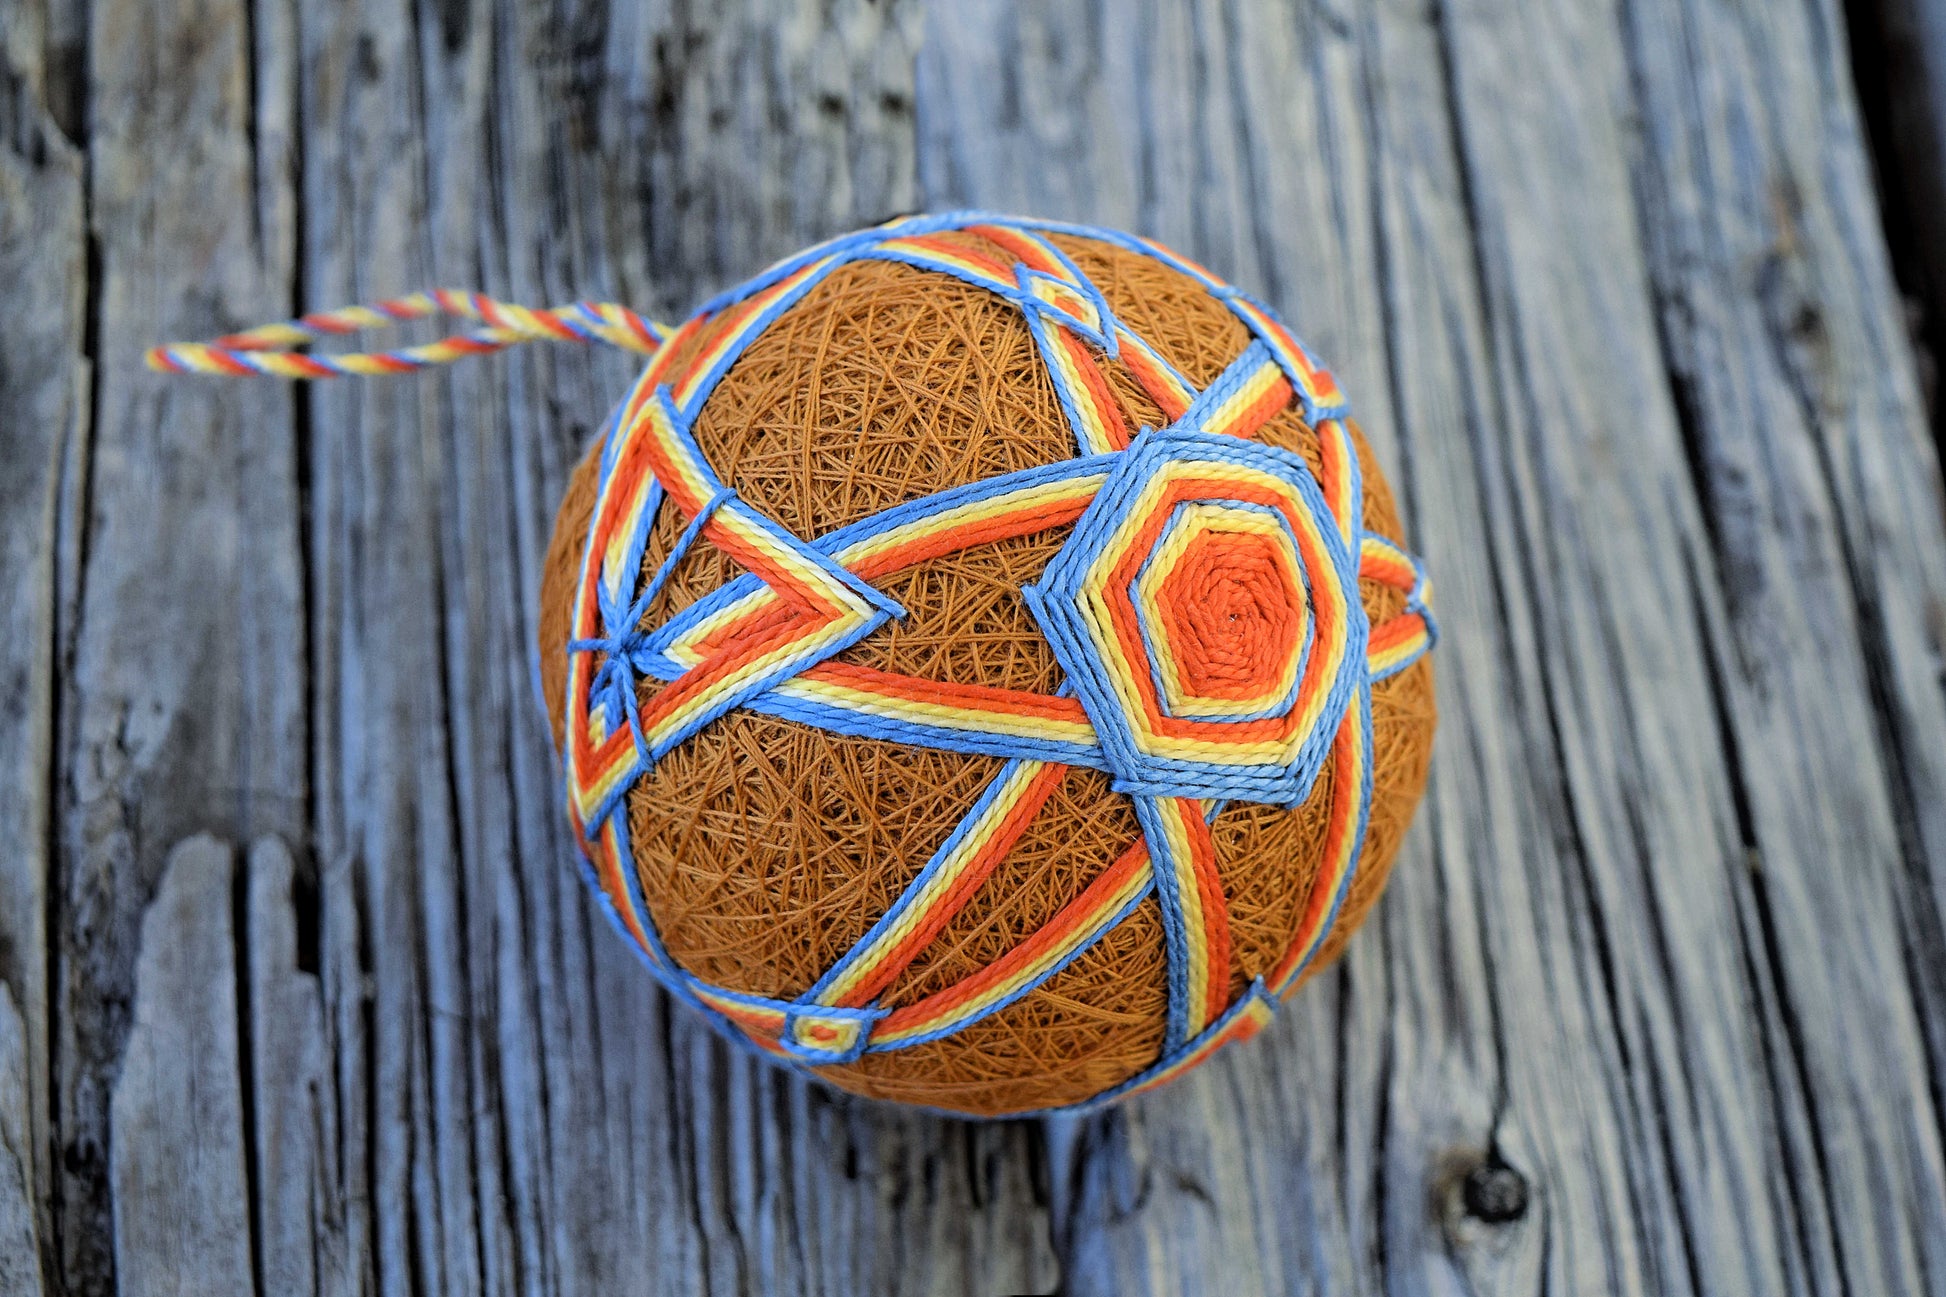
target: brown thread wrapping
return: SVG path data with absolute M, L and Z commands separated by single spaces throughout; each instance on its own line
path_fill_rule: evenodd
M 708 400 L 693 432 L 718 473 L 746 500 L 801 536 L 815 536 L 911 497 L 1073 455 L 1073 439 L 1030 333 L 1015 307 L 958 280 L 900 265 L 866 261 L 841 268 L 751 344 Z M 849 738 L 735 711 L 669 754 L 629 792 L 628 811 L 641 884 L 667 950 L 698 976 L 733 989 L 789 998 L 804 992 L 883 914 L 1001 765 L 999 759 Z M 1166 1008 L 1160 915 L 1152 898 L 1084 955 L 1020 1001 L 946 1039 L 818 1070 L 837 1085 L 865 1094 L 991 1116 L 1074 1102 L 1122 1081 L 1156 1061 Z M 883 583 L 911 614 L 846 652 L 844 660 L 927 678 L 1051 692 L 1060 670 L 1018 594 L 1065 539 L 1065 531 L 992 545 L 931 561 Z M 884 1004 L 902 1005 L 970 975 L 1041 925 L 1139 835 L 1132 809 L 1100 773 L 1075 768 L 973 900 L 885 993 Z M 1296 925 L 1317 867 L 1330 775 L 1296 811 L 1241 804 L 1226 809 L 1214 828 L 1234 944 L 1233 992 L 1276 963 Z M 1334 960 L 1378 896 L 1424 783 L 1434 722 L 1431 662 L 1424 660 L 1373 689 L 1375 793 L 1358 875 L 1313 969 Z M 1115 311 L 1198 386 L 1209 383 L 1250 340 L 1242 325 L 1195 282 L 1158 263 L 1084 238 L 1057 238 Z M 540 631 L 543 685 L 559 743 L 570 607 L 599 475 L 595 449 L 571 480 L 544 566 Z M 655 624 L 738 573 L 730 561 L 701 543 L 680 564 L 644 624 Z M 1365 474 L 1367 529 L 1402 540 L 1390 493 L 1362 437 L 1354 435 Z M 1119 364 L 1102 365 L 1132 427 L 1168 422 Z M 1317 439 L 1292 410 L 1270 420 L 1257 435 L 1317 463 Z M 1364 582 L 1362 599 L 1375 624 L 1403 606 L 1397 592 Z M 655 529 L 644 563 L 658 565 L 682 526 L 667 510 Z M 996 256 L 978 235 L 951 235 Z

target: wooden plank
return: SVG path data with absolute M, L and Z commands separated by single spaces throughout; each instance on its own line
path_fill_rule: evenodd
M 13 1220 L 0 1235 L 0 1289 L 39 1289 L 39 1255 L 21 1261 L 12 1250 L 45 1235 L 49 1222 L 44 1199 L 30 1191 L 50 1184 L 47 893 L 53 847 L 57 697 L 56 665 L 72 639 L 76 565 L 71 545 L 84 470 L 90 368 L 86 354 L 84 160 L 45 109 L 48 93 L 47 18 L 29 5 L 0 28 L 0 295 L 20 324 L 6 330 L 0 355 L 0 559 L 0 697 L 0 818 L 8 843 L 0 853 L 0 987 L 13 1014 L 18 1111 L 0 1102 L 0 1125 L 22 1163 L 4 1184 L 29 1195 L 25 1235 Z
M 248 856 L 240 947 L 248 966 L 237 971 L 245 989 L 244 1035 L 250 1051 L 251 1103 L 255 1121 L 251 1183 L 259 1283 L 263 1292 L 297 1297 L 358 1292 L 346 1228 L 352 1208 L 333 1169 L 341 1151 L 332 1057 L 317 966 L 315 884 L 305 880 L 285 843 L 266 837 L 253 844 Z M 300 905 L 304 908 L 308 933 L 300 932 Z
M 1946 1041 L 1946 988 L 1936 964 L 1946 872 L 1946 706 L 1939 667 L 1946 638 L 1946 539 L 1938 465 L 1927 431 L 1901 305 L 1889 269 L 1834 9 L 1819 5 L 1733 16 L 1664 3 L 1631 16 L 1624 46 L 1643 101 L 1670 116 L 1691 100 L 1748 106 L 1702 119 L 1707 130 L 1655 132 L 1638 173 L 1652 290 L 1662 311 L 1664 360 L 1715 552 L 1726 622 L 1711 650 L 1727 704 L 1725 727 L 1742 833 L 1756 870 L 1744 906 L 1778 982 L 1766 1047 L 1772 1067 L 1795 1076 L 1803 1120 L 1782 1109 L 1787 1176 L 1811 1186 L 1799 1202 L 1810 1235 L 1829 1233 L 1836 1281 L 1861 1292 L 1915 1287 L 1946 1262 L 1946 1183 L 1935 1077 Z M 1789 87 L 1835 87 L 1818 96 Z
M 53 1116 L 59 1142 L 53 1161 L 52 1286 L 60 1292 L 110 1292 L 129 1247 L 117 1245 L 108 1107 L 138 995 L 136 956 L 140 923 L 172 845 L 207 829 L 234 843 L 263 830 L 301 837 L 307 798 L 303 615 L 292 393 L 269 384 L 227 389 L 168 382 L 141 369 L 140 350 L 160 338 L 205 336 L 282 312 L 289 300 L 290 250 L 275 221 L 282 174 L 255 129 L 250 6 L 218 0 L 147 5 L 110 2 L 88 6 L 85 59 L 88 222 L 95 250 L 87 290 L 96 371 L 82 512 L 64 545 L 78 566 L 78 597 L 57 772 L 59 869 L 51 884 Z M 156 1146 L 157 1157 L 238 1132 L 190 1129 Z
M 39 1230 L 40 1201 L 35 1164 L 36 1145 L 31 1120 L 34 1110 L 30 1099 L 33 1071 L 23 1019 L 8 988 L 0 983 L 0 1290 L 23 1297 L 38 1297 L 43 1291 Z
M 1946 743 L 1936 680 L 1942 579 L 1938 487 L 1893 306 L 1828 9 L 1704 12 L 1681 4 L 1583 8 L 1383 5 L 1354 18 L 1208 5 L 1149 9 L 1108 23 L 993 4 L 935 9 L 920 74 L 928 204 L 993 204 L 1140 226 L 1272 297 L 1340 369 L 1396 475 L 1414 538 L 1433 560 L 1449 635 L 1440 652 L 1443 725 L 1428 804 L 1373 931 L 1269 1035 L 1171 1095 L 1058 1136 L 1061 1235 L 1076 1291 L 1518 1288 L 1730 1292 L 1919 1291 L 1946 1243 L 1928 1041 L 1939 998 L 1906 952 L 1929 949 L 1941 855 L 1917 796 Z M 1496 1225 L 1492 1188 L 1505 1162 L 1525 1175 L 1531 1202 L 1520 1220 Z M 1795 334 L 1815 320 L 1810 399 Z
M 157 893 L 141 924 L 133 1018 L 112 1092 L 110 1177 L 114 1195 L 116 1290 L 134 1297 L 171 1294 L 247 1295 L 256 1290 L 252 1272 L 251 1196 L 245 1157 L 235 936 L 231 921 L 233 864 L 229 847 L 204 834 L 179 844 L 170 852 Z

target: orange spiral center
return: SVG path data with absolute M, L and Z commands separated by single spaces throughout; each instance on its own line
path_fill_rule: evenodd
M 1176 660 L 1177 675 L 1184 693 L 1203 698 L 1234 700 L 1258 697 L 1274 686 L 1299 647 L 1307 618 L 1300 591 L 1283 552 L 1268 536 L 1209 530 L 1191 540 L 1158 592 L 1160 630 Z

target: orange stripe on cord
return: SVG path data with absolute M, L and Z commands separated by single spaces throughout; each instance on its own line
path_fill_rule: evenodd
M 995 687 L 936 681 L 885 672 L 854 664 L 833 660 L 817 664 L 801 673 L 803 678 L 917 702 L 981 712 L 996 712 L 1025 717 L 1037 717 L 1074 724 L 1087 724 L 1086 713 L 1077 699 Z
M 1226 899 L 1217 865 L 1215 847 L 1209 823 L 1204 819 L 1201 799 L 1184 798 L 1177 809 L 1191 848 L 1191 864 L 1203 919 L 1206 966 L 1206 998 L 1201 1023 L 1213 1022 L 1227 1008 L 1232 954 Z
M 999 984 L 1058 948 L 1071 932 L 1093 920 L 1107 900 L 1131 881 L 1132 876 L 1151 866 L 1146 844 L 1138 841 L 1049 921 L 997 960 L 958 983 L 894 1011 L 878 1023 L 876 1032 L 888 1034 L 948 1016 L 953 1009 Z
M 881 959 L 878 967 L 839 1001 L 845 1007 L 859 1007 L 871 1002 L 891 984 L 967 904 L 1011 849 L 1067 773 L 1067 766 L 1049 763 L 1042 768 L 968 868 L 950 891 L 942 895 L 920 925 Z

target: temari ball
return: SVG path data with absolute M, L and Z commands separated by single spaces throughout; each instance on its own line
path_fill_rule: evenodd
M 954 212 L 900 219 L 808 249 L 712 300 L 665 338 L 572 479 L 545 563 L 539 649 L 574 832 L 605 908 L 658 979 L 738 1041 L 860 1094 L 983 1116 L 1093 1107 L 1161 1084 L 1261 1028 L 1281 999 L 1336 956 L 1376 899 L 1422 789 L 1434 723 L 1427 585 L 1379 470 L 1332 377 L 1265 305 L 1149 239 L 1069 224 Z

